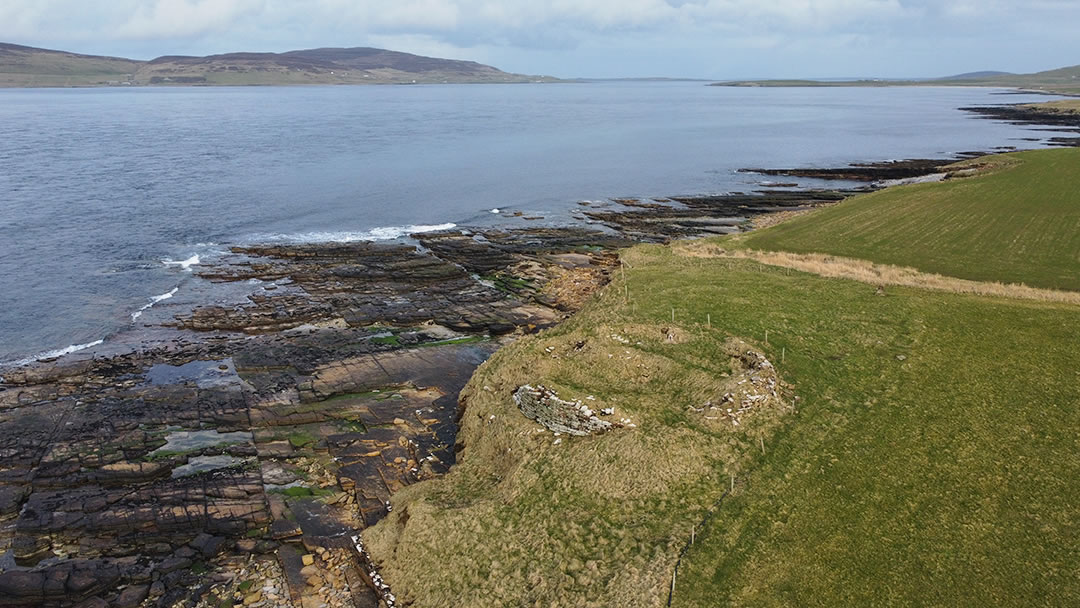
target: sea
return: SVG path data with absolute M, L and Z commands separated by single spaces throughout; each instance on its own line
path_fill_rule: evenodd
M 1053 133 L 977 118 L 957 109 L 963 106 L 1044 101 L 1048 97 L 974 88 L 713 88 L 702 82 L 617 82 L 552 84 L 312 87 L 0 89 L 0 364 L 20 364 L 100 345 L 197 305 L 244 297 L 206 284 L 194 271 L 238 245 L 273 242 L 370 241 L 403 239 L 408 233 L 454 227 L 521 226 L 514 210 L 556 225 L 570 222 L 579 201 L 753 191 L 769 179 L 737 170 L 747 167 L 831 167 L 856 162 L 950 156 L 963 151 L 1041 147 Z

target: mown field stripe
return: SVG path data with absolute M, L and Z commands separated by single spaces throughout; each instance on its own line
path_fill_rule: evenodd
M 1077 175 L 1080 171 L 1080 149 L 1035 150 L 1005 156 L 1013 165 L 984 176 L 898 187 L 858 197 L 744 237 L 742 244 L 752 249 L 838 255 L 978 281 L 1014 283 L 1052 289 L 1080 290 L 1080 192 L 1077 188 Z

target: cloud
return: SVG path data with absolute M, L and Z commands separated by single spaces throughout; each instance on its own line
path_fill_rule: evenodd
M 180 52 L 195 54 L 241 50 L 279 51 L 316 46 L 380 46 L 493 63 L 510 70 L 575 75 L 587 68 L 595 75 L 670 66 L 669 73 L 701 75 L 702 67 L 753 66 L 759 76 L 771 70 L 792 74 L 811 68 L 818 74 L 890 70 L 904 61 L 912 61 L 908 74 L 936 74 L 946 62 L 977 61 L 1012 71 L 1080 61 L 1080 41 L 1073 30 L 1080 19 L 1080 0 L 545 0 L 108 0 L 0 0 L 0 41 L 117 55 L 134 53 L 143 58 Z
M 111 37 L 176 39 L 191 38 L 239 27 L 273 32 L 293 30 L 354 32 L 358 35 L 414 34 L 460 40 L 466 34 L 481 40 L 512 40 L 518 37 L 546 37 L 544 30 L 588 34 L 633 31 L 669 31 L 676 35 L 681 29 L 727 31 L 754 29 L 753 35 L 769 35 L 776 32 L 823 31 L 848 27 L 898 27 L 930 17 L 937 19 L 962 19 L 1017 16 L 1033 13 L 1077 13 L 1075 0 L 1032 0 L 1028 3 L 1005 0 L 549 0 L 342 0 L 115 0 L 105 3 L 88 3 L 83 0 L 3 0 L 0 4 L 0 37 L 35 35 L 63 36 L 92 29 Z M 64 21 L 64 15 L 78 17 Z
M 371 46 L 388 49 L 420 55 L 453 59 L 463 59 L 486 63 L 493 61 L 486 49 L 465 49 L 451 43 L 445 42 L 425 34 L 376 34 L 368 37 L 365 43 Z
M 150 39 L 157 38 L 179 38 L 197 36 L 217 31 L 225 30 L 234 25 L 240 18 L 255 16 L 265 8 L 263 0 L 155 0 L 151 2 L 141 2 L 127 20 L 114 28 L 111 33 L 120 38 Z
M 43 20 L 48 8 L 48 3 L 2 2 L 0 6 L 0 33 L 1 39 L 16 39 L 40 33 L 40 25 Z
M 701 5 L 686 5 L 683 9 L 695 16 L 703 16 L 713 20 L 751 21 L 760 26 L 773 29 L 787 28 L 792 26 L 817 28 L 833 26 L 863 20 L 882 20 L 894 18 L 905 13 L 900 0 L 778 0 L 771 2 L 760 2 L 748 0 L 710 0 Z

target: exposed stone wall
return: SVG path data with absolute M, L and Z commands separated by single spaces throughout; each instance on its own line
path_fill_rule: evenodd
M 579 401 L 568 401 L 558 398 L 554 392 L 541 385 L 534 387 L 530 385 L 522 385 L 513 394 L 514 401 L 525 416 L 541 424 L 553 432 L 579 436 L 600 434 L 623 425 L 600 419 L 592 410 Z

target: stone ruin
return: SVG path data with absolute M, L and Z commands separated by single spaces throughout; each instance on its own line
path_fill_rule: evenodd
M 560 399 L 553 391 L 541 385 L 534 386 L 524 385 L 514 391 L 513 398 L 518 407 L 527 418 L 534 420 L 553 432 L 577 436 L 583 436 L 599 434 L 622 426 L 621 424 L 599 419 L 592 410 L 579 401 L 568 401 Z
M 782 383 L 773 364 L 761 353 L 747 347 L 744 342 L 735 342 L 733 355 L 741 366 L 742 370 L 732 380 L 731 390 L 725 393 L 717 399 L 705 402 L 701 407 L 689 406 L 688 410 L 704 415 L 705 420 L 710 421 L 722 420 L 728 422 L 734 427 L 742 426 L 746 417 L 751 416 L 758 412 L 769 411 L 785 412 L 791 409 L 785 402 L 782 395 Z

